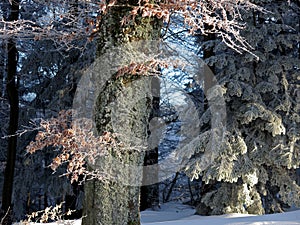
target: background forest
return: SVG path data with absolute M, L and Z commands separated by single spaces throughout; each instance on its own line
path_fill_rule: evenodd
M 300 4 L 299 0 L 223 1 L 124 1 L 96 1 L 74 0 L 70 1 L 15 0 L 0 2 L 0 82 L 0 119 L 1 134 L 0 143 L 0 181 L 2 218 L 10 207 L 12 211 L 9 220 L 2 220 L 3 224 L 9 224 L 13 221 L 24 219 L 27 214 L 64 202 L 62 211 L 75 210 L 70 218 L 80 218 L 85 204 L 84 213 L 108 215 L 103 224 L 116 224 L 119 216 L 126 225 L 140 220 L 136 209 L 159 208 L 160 202 L 179 201 L 195 206 L 197 215 L 211 215 L 233 213 L 266 214 L 281 212 L 300 205 L 300 44 Z M 110 155 L 120 155 L 120 162 L 141 163 L 145 165 L 158 164 L 167 158 L 178 158 L 183 161 L 169 178 L 148 186 L 129 188 L 114 182 L 103 180 L 81 183 L 85 176 L 80 172 L 74 183 L 69 182 L 74 178 L 72 170 L 68 176 L 62 176 L 70 167 L 66 160 L 55 167 L 55 173 L 50 168 L 65 147 L 63 142 L 56 147 L 53 140 L 47 140 L 44 148 L 31 154 L 27 145 L 40 142 L 35 138 L 39 131 L 45 131 L 39 122 L 57 118 L 69 119 L 59 114 L 63 110 L 72 109 L 74 97 L 81 79 L 87 68 L 114 46 L 134 41 L 159 39 L 171 45 L 178 46 L 177 51 L 183 55 L 188 53 L 206 63 L 202 68 L 206 75 L 200 78 L 189 70 L 170 65 L 150 64 L 158 67 L 159 76 L 150 84 L 128 76 L 120 81 L 117 77 L 106 84 L 96 101 L 95 122 L 99 136 L 105 131 L 113 131 L 110 116 L 110 100 L 124 92 L 131 100 L 155 86 L 156 95 L 149 100 L 142 100 L 137 104 L 128 100 L 122 106 L 134 109 L 144 115 L 132 114 L 121 121 L 119 130 L 128 135 L 152 136 L 157 134 L 159 144 L 142 155 L 131 149 L 124 153 L 114 145 L 110 151 Z M 182 136 L 188 116 L 196 128 L 189 131 L 190 137 Z M 187 111 L 187 117 L 180 117 L 180 108 L 192 106 L 197 111 Z M 122 85 L 125 79 L 126 84 L 133 81 L 140 82 L 138 87 Z M 92 208 L 86 201 L 94 197 L 97 207 Z M 83 221 L 83 224 L 101 224 L 95 219 Z M 178 107 L 178 89 L 181 94 L 182 106 Z M 110 162 L 109 156 L 101 163 Z M 193 63 L 189 55 L 185 60 Z M 141 204 L 137 203 L 141 191 Z M 165 176 L 158 172 L 155 176 Z M 212 144 L 216 137 L 218 142 Z M 71 124 L 67 120 L 66 127 Z

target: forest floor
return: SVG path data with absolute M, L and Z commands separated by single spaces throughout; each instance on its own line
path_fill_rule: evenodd
M 275 225 L 300 225 L 300 210 L 297 210 L 288 212 L 261 216 L 244 214 L 231 214 L 216 216 L 204 216 L 194 215 L 195 210 L 189 206 L 173 202 L 162 204 L 159 210 L 154 211 L 150 209 L 142 212 L 141 217 L 142 225 L 208 225 Z M 75 221 L 62 221 L 50 223 L 32 223 L 32 225 L 81 225 L 81 220 L 77 220 Z M 21 225 L 20 223 L 16 223 L 13 225 Z

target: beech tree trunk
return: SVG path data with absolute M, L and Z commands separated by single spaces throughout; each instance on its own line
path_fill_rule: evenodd
M 85 185 L 85 196 L 82 225 L 136 225 L 140 224 L 140 186 L 142 182 L 143 169 L 135 171 L 127 170 L 123 165 L 129 165 L 134 167 L 143 166 L 145 153 L 143 146 L 147 145 L 147 141 L 148 123 L 152 105 L 152 97 L 144 93 L 151 93 L 151 83 L 147 78 L 140 76 L 133 77 L 129 75 L 126 79 L 113 77 L 108 81 L 98 97 L 96 105 L 96 121 L 97 131 L 100 135 L 107 131 L 120 134 L 122 141 L 126 146 L 135 147 L 121 152 L 117 149 L 111 149 L 111 154 L 105 157 L 99 158 L 95 165 L 90 166 L 101 171 L 107 171 L 108 174 L 115 174 L 109 182 L 104 182 L 97 180 L 88 181 Z M 161 21 L 151 18 L 138 18 L 135 22 L 125 26 L 121 26 L 120 22 L 124 16 L 128 14 L 132 8 L 127 6 L 137 4 L 137 1 L 122 1 L 120 0 L 116 2 L 117 7 L 112 7 L 104 17 L 102 21 L 102 26 L 99 33 L 98 55 L 100 56 L 114 46 L 118 46 L 131 41 L 148 40 L 157 39 L 160 34 Z
M 95 167 L 102 171 L 106 171 L 112 175 L 112 180 L 106 183 L 96 180 L 86 183 L 85 190 L 86 197 L 85 201 L 84 214 L 83 224 L 90 225 L 103 224 L 118 224 L 123 225 L 132 224 L 140 224 L 139 210 L 140 192 L 140 187 L 135 185 L 142 183 L 142 171 L 136 171 L 133 173 L 123 165 L 138 166 L 143 165 L 144 151 L 134 150 L 127 150 L 119 155 L 118 149 L 112 149 L 111 155 L 98 159 Z M 122 141 L 133 147 L 137 146 L 141 146 L 147 143 L 147 123 L 150 112 L 151 104 L 151 100 L 147 98 L 139 99 L 138 103 L 134 100 L 137 96 L 143 94 L 145 90 L 149 90 L 150 86 L 147 80 L 140 79 L 125 87 L 120 81 L 115 81 L 108 85 L 99 98 L 97 102 L 98 111 L 96 120 L 98 132 L 109 131 L 113 130 L 114 125 L 110 117 L 115 116 L 117 120 L 120 120 L 117 125 L 117 130 L 122 132 Z M 118 107 L 117 110 L 112 106 L 116 97 L 121 95 L 127 98 L 117 100 Z M 139 139 L 140 143 L 134 141 L 135 137 Z M 114 110 L 114 115 L 110 114 Z

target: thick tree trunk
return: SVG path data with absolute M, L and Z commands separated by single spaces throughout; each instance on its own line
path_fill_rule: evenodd
M 85 198 L 82 225 L 135 225 L 140 224 L 140 186 L 142 183 L 143 166 L 145 153 L 143 149 L 147 144 L 147 128 L 152 104 L 151 89 L 151 83 L 148 78 L 135 76 L 135 77 L 126 76 L 126 79 L 113 77 L 107 82 L 103 90 L 97 100 L 96 109 L 96 121 L 97 131 L 100 135 L 107 131 L 120 134 L 120 139 L 128 148 L 125 150 L 111 149 L 111 155 L 97 159 L 96 165 L 89 165 L 94 169 L 98 169 L 112 176 L 110 181 L 105 183 L 101 181 L 95 180 L 90 181 L 85 184 Z M 124 16 L 128 14 L 132 8 L 128 4 L 134 5 L 137 1 L 119 1 L 115 4 L 119 6 L 110 9 L 103 19 L 98 46 L 98 55 L 100 56 L 111 47 L 118 46 L 131 41 L 148 40 L 159 38 L 161 24 L 158 20 L 151 18 L 140 18 L 125 27 L 120 26 L 120 22 Z
M 18 53 L 14 39 L 8 39 L 7 50 L 8 54 L 7 61 L 7 83 L 6 87 L 10 108 L 10 116 L 8 132 L 9 137 L 8 138 L 7 158 L 5 171 L 4 178 L 4 182 L 2 194 L 2 224 L 8 225 L 12 224 L 12 202 L 13 184 L 15 164 L 17 147 L 17 136 L 15 136 L 16 132 L 18 129 L 19 105 L 18 88 L 17 66 L 18 60 Z M 19 11 L 19 1 L 17 0 L 12 2 L 10 15 L 8 19 L 9 21 L 13 21 L 18 19 Z
M 111 131 L 121 134 L 120 140 L 126 145 L 134 148 L 138 147 L 138 149 L 127 149 L 121 152 L 117 149 L 112 149 L 109 156 L 100 158 L 93 167 L 107 173 L 112 176 L 110 181 L 106 183 L 96 180 L 86 183 L 85 190 L 86 197 L 85 201 L 83 225 L 129 224 L 140 224 L 139 211 L 139 205 L 140 187 L 136 184 L 141 184 L 142 180 L 142 170 L 133 170 L 127 167 L 127 165 L 134 167 L 143 166 L 144 152 L 139 149 L 147 143 L 147 124 L 150 113 L 151 105 L 151 99 L 147 97 L 143 98 L 137 97 L 145 94 L 151 85 L 147 79 L 140 78 L 132 83 L 126 83 L 125 87 L 120 79 L 108 83 L 106 87 L 97 100 L 97 108 L 96 123 L 98 132 Z

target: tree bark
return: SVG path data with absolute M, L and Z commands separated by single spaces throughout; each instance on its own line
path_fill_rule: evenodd
M 144 169 L 143 174 L 143 180 L 141 188 L 141 197 L 140 210 L 144 210 L 148 208 L 152 208 L 159 205 L 159 192 L 158 173 L 157 169 L 149 171 L 149 169 Z M 151 89 L 153 97 L 152 102 L 152 108 L 149 120 L 151 123 L 151 120 L 159 116 L 160 90 L 160 82 L 159 78 L 154 77 L 152 80 L 152 85 Z M 145 167 L 151 165 L 158 165 L 158 141 L 160 140 L 156 140 L 150 139 L 149 147 L 145 153 L 144 164 Z M 154 137 L 155 135 L 155 128 L 152 132 L 148 127 L 149 136 L 153 132 Z M 154 167 L 157 168 L 159 167 Z
M 1 51 L 3 52 L 3 56 L 1 56 L 0 65 L 0 71 L 1 69 L 0 76 L 0 100 L 2 104 L 3 100 L 3 99 L 5 95 L 5 88 L 6 90 L 4 79 L 6 76 L 6 62 L 7 58 L 6 49 L 6 42 L 5 44 L 2 40 L 1 47 Z
M 141 184 L 142 178 L 142 171 L 135 171 L 133 172 L 124 165 L 137 166 L 143 165 L 143 161 L 144 155 L 143 151 L 127 149 L 121 153 L 116 149 L 113 148 L 110 155 L 99 159 L 94 167 L 108 173 L 113 176 L 111 181 L 106 183 L 96 180 L 87 183 L 85 188 L 86 194 L 85 209 L 83 223 L 91 225 L 98 224 L 118 224 L 131 225 L 140 224 L 139 211 L 139 205 L 140 187 L 135 184 Z M 97 108 L 98 110 L 96 118 L 97 128 L 98 132 L 109 131 L 114 131 L 114 125 L 111 118 L 112 116 L 118 121 L 117 126 L 118 133 L 121 133 L 123 142 L 128 146 L 141 146 L 147 143 L 147 123 L 150 112 L 151 102 L 148 98 L 141 98 L 137 103 L 134 99 L 138 96 L 143 94 L 145 90 L 149 90 L 150 86 L 147 80 L 139 79 L 133 84 L 126 84 L 130 86 L 124 87 L 120 81 L 115 81 L 108 85 L 99 98 L 97 102 Z M 137 142 L 133 141 L 136 137 L 140 140 Z M 117 104 L 117 109 L 112 105 Z M 133 181 L 132 187 L 129 180 Z M 115 98 L 121 95 L 118 100 Z M 126 95 L 126 98 L 121 97 Z
M 10 115 L 8 133 L 9 137 L 8 138 L 7 159 L 4 177 L 4 182 L 2 194 L 2 225 L 12 225 L 12 212 L 13 210 L 12 201 L 13 185 L 17 145 L 17 136 L 15 136 L 16 132 L 18 129 L 19 107 L 18 84 L 17 69 L 18 57 L 18 53 L 15 40 L 11 37 L 8 41 L 7 48 L 8 55 L 7 60 L 7 83 L 6 87 L 10 108 Z M 19 0 L 13 0 L 10 11 L 9 21 L 13 21 L 18 20 L 19 12 Z
M 120 134 L 122 141 L 125 145 L 131 147 L 125 150 L 111 149 L 110 155 L 97 159 L 96 164 L 90 166 L 94 169 L 98 169 L 114 175 L 111 180 L 107 182 L 96 180 L 89 181 L 85 185 L 85 196 L 82 225 L 136 225 L 140 224 L 140 188 L 137 184 L 142 185 L 142 169 L 135 171 L 126 168 L 126 164 L 137 168 L 143 166 L 145 153 L 142 148 L 147 144 L 147 129 L 151 108 L 152 98 L 144 93 L 151 93 L 151 81 L 140 76 L 115 78 L 116 76 L 106 83 L 105 87 L 98 97 L 96 105 L 96 121 L 97 131 L 100 135 L 107 131 Z M 161 22 L 153 18 L 138 18 L 135 22 L 123 27 L 120 24 L 121 19 L 130 12 L 132 8 L 127 5 L 135 5 L 137 1 L 120 1 L 116 3 L 117 7 L 112 7 L 103 18 L 98 47 L 98 55 L 100 56 L 112 47 L 133 41 L 158 39 L 160 32 Z M 130 181 L 134 183 L 131 186 Z

